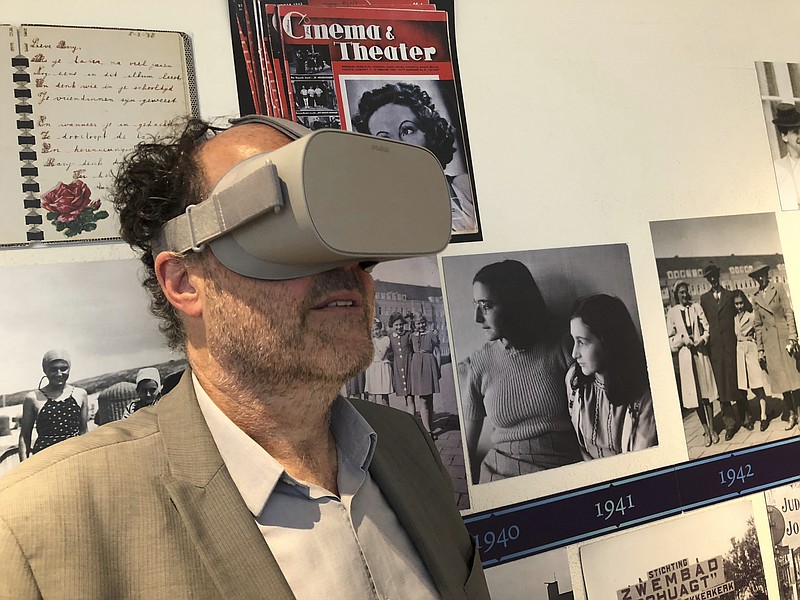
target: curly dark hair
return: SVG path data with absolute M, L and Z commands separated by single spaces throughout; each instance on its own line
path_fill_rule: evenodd
M 353 116 L 353 125 L 356 131 L 365 134 L 372 134 L 368 125 L 370 119 L 378 109 L 389 104 L 403 105 L 409 107 L 418 119 L 420 128 L 425 133 L 426 139 L 425 147 L 437 157 L 443 169 L 450 163 L 455 153 L 455 132 L 453 126 L 438 113 L 428 93 L 415 84 L 399 82 L 391 84 L 387 84 L 380 88 L 364 92 L 358 103 L 358 114 Z
M 116 174 L 113 191 L 114 203 L 119 215 L 121 236 L 124 241 L 142 252 L 140 258 L 146 269 L 142 284 L 150 294 L 150 311 L 162 321 L 159 327 L 171 349 L 182 349 L 185 344 L 185 331 L 177 312 L 164 295 L 156 277 L 151 244 L 167 221 L 184 212 L 187 206 L 202 201 L 208 193 L 202 167 L 196 159 L 198 148 L 219 130 L 207 122 L 197 118 L 190 118 L 174 123 L 171 132 L 147 142 L 138 144 L 132 152 L 124 158 Z M 197 255 L 190 253 L 181 258 L 187 261 L 197 260 Z
M 578 318 L 599 338 L 605 357 L 605 385 L 609 402 L 615 406 L 627 406 L 645 391 L 649 385 L 644 349 L 634 322 L 625 304 L 620 298 L 603 293 L 578 299 L 574 304 L 571 313 L 570 319 Z M 570 383 L 573 389 L 588 385 L 595 376 L 586 377 L 578 367 Z

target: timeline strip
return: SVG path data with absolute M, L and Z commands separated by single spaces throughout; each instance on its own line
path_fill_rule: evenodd
M 489 567 L 650 522 L 687 511 L 800 480 L 800 466 L 797 461 L 800 438 L 792 438 L 638 474 L 546 497 L 469 515 L 464 520 L 480 551 L 484 567 Z

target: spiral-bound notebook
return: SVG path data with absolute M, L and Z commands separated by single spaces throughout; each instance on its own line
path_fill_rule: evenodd
M 175 118 L 198 113 L 190 42 L 186 33 L 174 32 L 37 25 L 5 26 L 6 39 L 0 52 L 6 66 L 0 79 L 0 93 L 13 108 L 0 123 L 0 186 L 3 209 L 0 221 L 0 245 L 23 245 L 33 242 L 68 242 L 118 238 L 118 223 L 110 198 L 111 179 L 122 158 L 140 141 L 147 140 Z

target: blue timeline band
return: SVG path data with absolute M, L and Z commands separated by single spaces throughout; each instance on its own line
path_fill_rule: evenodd
M 470 515 L 464 519 L 468 529 L 478 545 L 484 567 L 489 567 L 661 519 L 665 517 L 800 480 L 800 470 L 796 465 L 800 444 L 800 438 L 793 438 L 680 464 L 566 492 Z

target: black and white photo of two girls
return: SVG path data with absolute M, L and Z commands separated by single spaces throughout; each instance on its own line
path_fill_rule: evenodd
M 658 436 L 628 250 L 625 244 L 444 257 L 442 263 L 447 294 L 472 484 L 481 484 L 657 446 Z

